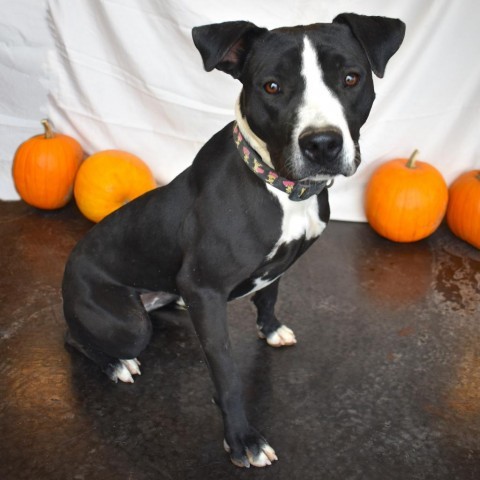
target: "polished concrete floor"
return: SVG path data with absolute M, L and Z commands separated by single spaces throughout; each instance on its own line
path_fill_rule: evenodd
M 219 413 L 211 402 L 212 388 L 199 345 L 185 312 L 158 312 L 153 315 L 155 331 L 151 344 L 141 357 L 143 373 L 132 385 L 112 383 L 82 356 L 63 347 L 64 328 L 59 290 L 64 263 L 74 243 L 92 226 L 71 206 L 54 213 L 39 212 L 19 202 L 0 204 L 0 479 L 5 480 L 40 479 L 57 480 L 237 479 L 414 480 L 480 479 L 480 252 L 453 237 L 444 226 L 428 240 L 408 245 L 394 244 L 378 237 L 366 224 L 331 223 L 318 243 L 284 276 L 277 314 L 296 331 L 298 345 L 280 350 L 271 349 L 256 337 L 253 306 L 247 298 L 230 304 L 231 335 L 247 392 L 249 414 L 253 424 L 264 433 L 280 458 L 271 468 L 242 470 L 232 466 L 222 447 L 222 426 Z

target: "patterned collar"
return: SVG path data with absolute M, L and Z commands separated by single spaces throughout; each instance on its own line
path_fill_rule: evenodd
M 320 194 L 325 188 L 329 188 L 333 183 L 333 180 L 316 182 L 310 181 L 292 181 L 280 176 L 270 167 L 264 162 L 258 154 L 247 142 L 244 138 L 236 122 L 234 122 L 233 134 L 233 138 L 240 155 L 243 159 L 248 167 L 260 178 L 268 184 L 288 194 L 290 200 L 297 201 L 305 200 L 314 195 Z

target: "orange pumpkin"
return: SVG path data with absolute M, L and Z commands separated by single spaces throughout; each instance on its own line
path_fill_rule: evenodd
M 449 190 L 449 202 L 447 210 L 447 223 L 454 234 L 476 247 L 480 249 L 480 170 L 475 170 L 464 173 L 454 181 Z
M 30 205 L 43 209 L 56 209 L 64 206 L 71 198 L 75 176 L 83 157 L 83 152 L 81 146 L 76 140 L 69 136 L 53 132 L 51 127 L 47 120 L 41 120 L 45 130 L 44 134 L 34 136 L 20 145 L 15 153 L 12 173 L 15 186 L 21 198 Z
M 380 166 L 373 174 L 367 186 L 365 201 L 365 210 L 368 221 L 374 230 L 381 235 L 396 242 L 411 242 L 425 238 L 434 232 L 442 221 L 447 207 L 448 197 L 448 189 L 444 179 L 438 170 L 430 164 L 415 160 L 419 151 L 415 151 L 409 159 L 394 159 Z
M 74 191 L 75 199 L 80 210 L 87 218 L 94 222 L 98 222 L 110 213 L 142 194 L 156 187 L 156 182 L 148 166 L 139 158 L 132 154 L 118 150 L 106 150 L 94 154 L 86 159 L 82 164 L 78 172 L 75 182 Z

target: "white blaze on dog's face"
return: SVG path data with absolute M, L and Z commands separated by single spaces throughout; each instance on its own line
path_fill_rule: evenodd
M 304 87 L 302 99 L 296 114 L 296 123 L 292 133 L 290 161 L 292 170 L 295 177 L 302 177 L 306 156 L 309 160 L 316 161 L 335 162 L 339 171 L 347 176 L 352 175 L 356 170 L 356 152 L 355 145 L 350 133 L 343 107 L 338 98 L 325 83 L 323 72 L 318 60 L 316 52 L 309 38 L 305 35 L 302 56 L 302 68 L 301 72 L 304 82 Z

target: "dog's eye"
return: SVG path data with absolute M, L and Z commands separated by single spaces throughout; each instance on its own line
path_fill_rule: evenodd
M 267 82 L 264 86 L 264 89 L 268 94 L 273 95 L 280 93 L 280 87 L 278 83 L 274 81 L 269 81 L 271 82 Z
M 350 72 L 345 76 L 344 81 L 344 85 L 347 87 L 353 87 L 357 85 L 359 83 L 360 79 L 360 75 L 356 73 L 352 72 Z

